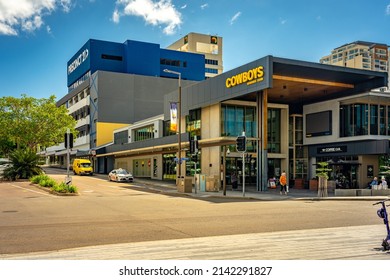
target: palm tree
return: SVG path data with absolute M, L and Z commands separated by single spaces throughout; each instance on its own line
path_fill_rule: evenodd
M 28 179 L 35 175 L 42 174 L 43 172 L 42 168 L 39 166 L 39 162 L 40 158 L 35 152 L 30 149 L 18 149 L 9 154 L 10 166 L 4 169 L 3 173 L 3 177 L 9 180 L 24 179 Z

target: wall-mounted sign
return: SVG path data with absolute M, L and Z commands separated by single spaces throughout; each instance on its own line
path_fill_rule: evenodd
M 71 63 L 69 64 L 68 69 L 68 75 L 69 75 L 75 70 L 88 58 L 89 54 L 89 50 L 87 49 L 85 49 L 85 50 L 81 52 L 79 56 Z
M 347 146 L 337 146 L 333 147 L 329 147 L 321 148 L 317 148 L 317 152 L 318 154 L 335 153 L 343 153 L 347 152 Z
M 216 36 L 211 36 L 210 39 L 210 43 L 213 44 L 218 44 L 218 37 Z
M 367 165 L 367 176 L 368 178 L 372 178 L 374 175 L 374 166 L 372 165 Z
M 237 74 L 226 79 L 225 84 L 227 88 L 229 88 L 243 84 L 251 85 L 252 84 L 263 81 L 264 77 L 264 73 L 263 66 L 258 66 L 258 67 L 248 70 L 248 71 Z

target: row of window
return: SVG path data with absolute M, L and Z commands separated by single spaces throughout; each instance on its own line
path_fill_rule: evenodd
M 209 59 L 205 59 L 205 64 L 214 65 L 218 65 L 218 60 Z
M 90 110 L 89 106 L 85 106 L 76 111 L 70 114 L 76 121 L 84 118 L 90 115 Z
M 340 137 L 345 137 L 365 135 L 390 135 L 390 106 L 383 105 L 361 104 L 349 104 L 340 106 Z M 221 104 L 221 135 L 235 137 L 241 135 L 244 130 L 247 138 L 253 138 L 257 137 L 256 126 L 256 108 L 249 106 L 241 106 Z M 281 110 L 276 108 L 269 108 L 268 113 L 267 150 L 271 153 L 281 153 Z M 195 135 L 200 136 L 201 126 L 201 111 L 199 109 L 192 111 L 186 120 L 186 130 L 191 133 L 191 137 Z M 134 130 L 134 141 L 140 141 L 154 138 L 154 126 L 150 125 Z M 127 142 L 128 135 L 117 133 L 115 136 L 115 144 L 123 141 Z M 248 141 L 247 147 L 249 152 L 255 152 L 256 148 L 256 141 Z M 176 133 L 169 130 L 169 121 L 164 124 L 164 136 L 173 135 Z M 304 132 L 297 128 L 296 129 L 301 131 L 296 142 L 303 145 L 302 137 Z M 301 121 L 299 127 L 302 129 Z
M 218 69 L 206 68 L 205 69 L 205 73 L 218 74 Z
M 390 135 L 390 106 L 373 104 L 368 104 L 356 103 L 354 104 L 340 105 L 340 137 L 344 137 L 366 135 Z
M 187 61 L 174 60 L 170 59 L 161 58 L 160 60 L 160 64 L 163 65 L 174 66 L 178 67 L 182 67 L 186 68 L 187 66 Z

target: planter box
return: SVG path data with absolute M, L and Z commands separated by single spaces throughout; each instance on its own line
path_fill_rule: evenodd
M 294 189 L 303 189 L 304 187 L 304 179 L 295 179 L 294 182 Z
M 317 191 L 318 189 L 318 180 L 309 180 L 309 189 L 313 191 Z
M 357 194 L 356 189 L 336 189 L 335 192 L 335 196 L 348 197 L 356 196 Z

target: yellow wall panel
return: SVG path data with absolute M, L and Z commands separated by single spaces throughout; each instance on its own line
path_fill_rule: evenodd
M 98 122 L 96 125 L 97 134 L 96 139 L 96 146 L 100 146 L 108 143 L 113 142 L 114 138 L 113 133 L 114 130 L 122 128 L 127 126 L 130 124 L 116 123 L 108 123 Z

